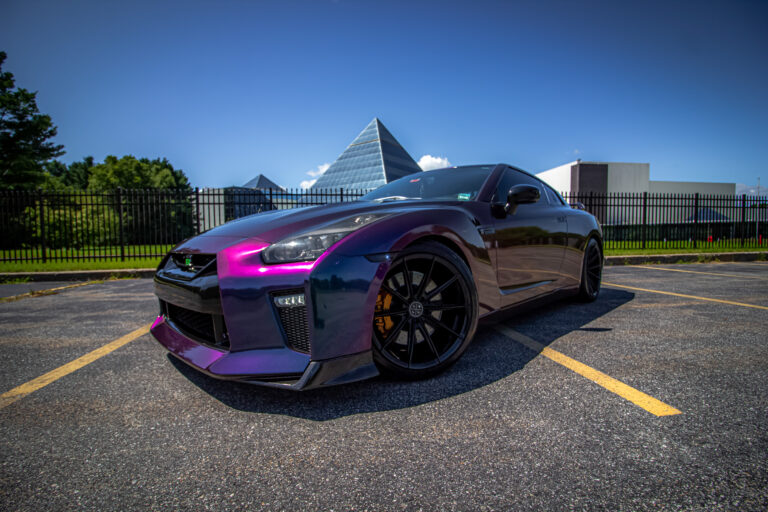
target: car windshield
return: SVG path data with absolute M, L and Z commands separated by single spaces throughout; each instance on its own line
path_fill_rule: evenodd
M 392 201 L 410 199 L 435 200 L 449 200 L 468 201 L 475 200 L 483 184 L 495 166 L 469 166 L 465 167 L 451 168 L 411 174 L 380 187 L 360 198 L 361 200 Z

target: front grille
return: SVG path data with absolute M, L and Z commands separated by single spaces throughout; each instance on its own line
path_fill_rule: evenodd
M 171 253 L 171 258 L 174 264 L 180 269 L 186 272 L 197 273 L 204 269 L 205 269 L 206 273 L 216 273 L 216 254 L 181 253 Z
M 277 310 L 281 325 L 285 335 L 287 345 L 291 348 L 299 352 L 310 354 L 309 331 L 307 317 L 307 310 L 305 305 L 300 306 L 282 307 L 274 306 Z M 304 294 L 304 289 L 297 289 L 295 290 L 287 290 L 272 294 L 273 297 L 283 295 Z
M 193 337 L 207 344 L 215 346 L 219 348 L 229 348 L 229 341 L 225 323 L 222 315 L 217 315 L 198 312 L 168 303 L 165 303 L 165 309 L 168 319 L 184 333 Z

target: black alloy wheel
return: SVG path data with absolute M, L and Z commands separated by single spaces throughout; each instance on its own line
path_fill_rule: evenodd
M 581 284 L 579 292 L 579 298 L 584 301 L 589 302 L 596 300 L 599 294 L 601 284 L 603 265 L 603 259 L 601 250 L 598 242 L 593 238 L 588 241 L 585 251 L 582 271 Z
M 392 265 L 382 283 L 377 299 L 373 322 L 373 341 L 375 361 L 384 372 L 402 378 L 423 378 L 444 370 L 460 357 L 474 334 L 477 323 L 477 296 L 470 272 L 463 260 L 446 247 L 438 243 L 422 243 L 411 247 L 402 252 Z

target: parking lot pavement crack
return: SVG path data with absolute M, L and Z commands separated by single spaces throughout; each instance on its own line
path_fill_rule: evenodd
M 0 297 L 0 303 L 5 302 L 11 302 L 27 298 L 56 294 L 61 291 L 85 286 L 95 284 L 103 283 L 103 281 L 88 281 L 59 287 L 33 291 L 7 297 Z

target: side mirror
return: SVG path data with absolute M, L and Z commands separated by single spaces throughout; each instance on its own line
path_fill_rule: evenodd
M 518 205 L 523 204 L 530 204 L 538 202 L 541 196 L 540 190 L 533 185 L 521 184 L 514 186 L 509 190 L 505 207 L 506 212 L 511 215 L 515 213 Z
M 586 211 L 586 209 L 585 205 L 581 202 L 578 202 L 578 201 L 570 205 L 572 209 L 583 210 L 581 211 Z

